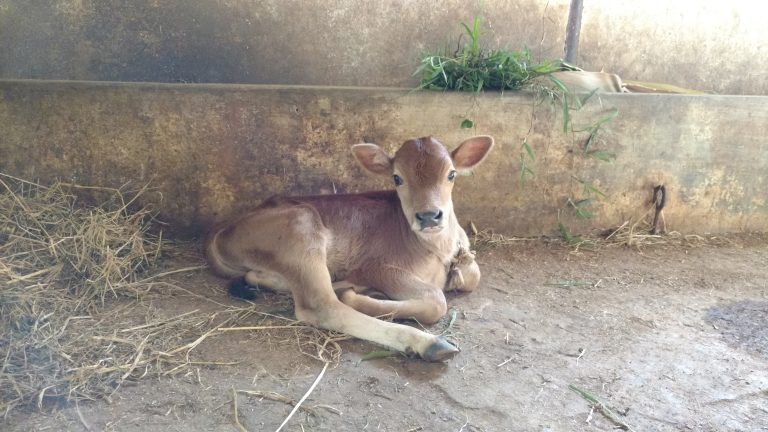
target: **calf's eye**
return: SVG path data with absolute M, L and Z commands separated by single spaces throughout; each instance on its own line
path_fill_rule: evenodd
M 398 186 L 402 185 L 403 183 L 403 182 L 402 178 L 398 175 L 393 175 L 393 180 L 395 185 Z
M 449 181 L 453 181 L 454 180 L 457 173 L 455 170 L 451 170 L 448 175 L 448 179 Z

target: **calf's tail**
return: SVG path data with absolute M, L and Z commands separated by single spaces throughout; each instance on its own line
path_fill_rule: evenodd
M 221 250 L 220 243 L 220 234 L 226 228 L 221 226 L 216 226 L 208 233 L 204 242 L 204 252 L 207 263 L 215 274 L 222 277 L 231 278 L 241 277 L 246 273 L 242 269 L 238 269 L 227 262 Z

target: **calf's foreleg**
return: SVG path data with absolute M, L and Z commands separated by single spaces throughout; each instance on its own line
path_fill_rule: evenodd
M 402 274 L 390 274 L 385 277 L 379 277 L 380 281 L 369 283 L 369 286 L 377 286 L 380 290 L 388 295 L 389 299 L 378 299 L 351 289 L 339 293 L 339 299 L 345 304 L 369 316 L 380 316 L 389 315 L 396 319 L 413 319 L 424 324 L 433 324 L 447 313 L 447 304 L 444 294 L 440 288 L 429 285 L 415 276 L 401 273 Z
M 323 257 L 317 257 L 303 262 L 299 271 L 293 275 L 292 288 L 297 318 L 319 327 L 337 331 L 407 353 L 415 353 L 429 361 L 440 361 L 451 357 L 457 353 L 458 349 L 440 337 L 428 333 L 405 325 L 383 321 L 362 313 L 339 300 L 333 290 L 333 285 Z M 372 300 L 376 300 L 366 296 L 362 296 Z

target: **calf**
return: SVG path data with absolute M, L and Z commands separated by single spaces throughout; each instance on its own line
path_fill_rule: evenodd
M 444 290 L 472 291 L 478 286 L 480 271 L 469 249 L 469 241 L 454 213 L 451 194 L 456 176 L 473 168 L 484 159 L 494 142 L 490 136 L 478 136 L 465 141 L 451 153 L 433 137 L 407 140 L 392 157 L 375 144 L 356 144 L 351 149 L 361 165 L 373 174 L 390 177 L 396 190 L 351 194 L 269 198 L 255 209 L 213 229 L 206 239 L 205 250 L 208 261 L 215 273 L 228 278 L 244 278 L 245 283 L 293 293 L 296 318 L 316 326 L 341 332 L 408 353 L 416 353 L 428 361 L 440 361 L 454 356 L 459 350 L 444 339 L 409 326 L 380 320 L 373 317 L 388 315 L 398 319 L 414 319 L 426 324 L 434 323 L 447 312 Z

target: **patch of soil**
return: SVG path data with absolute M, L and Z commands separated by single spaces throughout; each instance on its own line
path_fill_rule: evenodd
M 287 424 L 285 431 L 613 431 L 616 425 L 568 386 L 572 385 L 591 393 L 636 431 L 768 431 L 768 360 L 766 342 L 768 291 L 768 242 L 758 241 L 723 246 L 648 248 L 641 250 L 603 247 L 577 253 L 561 245 L 531 242 L 482 251 L 478 259 L 484 274 L 480 289 L 472 294 L 449 296 L 450 315 L 431 329 L 445 332 L 453 315 L 455 319 L 448 330 L 463 351 L 448 363 L 431 364 L 397 355 L 362 362 L 364 355 L 381 348 L 358 340 L 343 341 L 341 361 L 327 371 L 300 411 Z M 258 393 L 238 393 L 238 419 L 248 431 L 274 431 L 293 407 L 277 398 L 274 392 L 294 402 L 304 395 L 324 364 L 301 353 L 295 332 L 289 330 L 230 332 L 207 339 L 192 353 L 194 361 L 240 362 L 232 366 L 199 365 L 184 376 L 145 379 L 118 391 L 110 402 L 100 401 L 48 411 L 11 414 L 0 427 L 6 431 L 85 430 L 84 422 L 93 430 L 138 431 L 235 431 L 233 389 Z M 239 304 L 225 295 L 225 282 L 202 272 L 180 275 L 176 282 L 221 304 Z M 196 296 L 157 299 L 153 306 L 171 316 L 193 310 L 210 311 L 220 307 Z M 265 311 L 279 311 L 291 306 L 285 297 L 265 293 L 259 300 Z M 171 266 L 180 268 L 197 263 L 200 257 L 178 258 Z
M 744 300 L 737 302 L 714 306 L 707 311 L 706 319 L 719 331 L 730 345 L 738 348 L 756 352 L 768 358 L 768 302 L 761 302 L 750 300 Z

